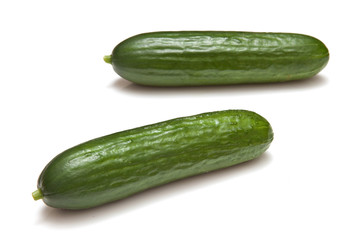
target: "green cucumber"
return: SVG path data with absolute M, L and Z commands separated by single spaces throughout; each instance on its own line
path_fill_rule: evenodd
M 94 139 L 71 148 L 61 153 L 49 162 L 40 175 L 38 182 L 38 189 L 32 193 L 35 200 L 42 199 L 48 206 L 65 209 L 81 209 L 93 207 L 124 198 L 147 189 L 191 176 L 231 166 L 260 156 L 269 146 L 273 139 L 273 131 L 268 121 L 254 112 L 243 110 L 226 110 L 179 118 L 120 132 Z
M 111 63 L 115 72 L 125 79 L 141 85 L 164 86 L 224 85 L 228 84 L 280 82 L 308 78 L 317 74 L 328 64 L 329 54 L 327 47 L 319 40 L 310 36 L 300 34 L 286 33 L 227 32 L 223 31 L 181 31 L 179 32 L 160 32 L 146 33 L 134 36 L 123 41 L 114 48 L 112 54 L 104 57 L 105 62 Z

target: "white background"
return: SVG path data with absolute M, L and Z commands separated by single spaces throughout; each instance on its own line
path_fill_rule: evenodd
M 274 239 L 279 240 L 360 239 L 360 166 L 359 147 L 360 139 L 359 94 L 360 90 L 359 63 L 359 11 L 355 0 L 331 1 L 310 0 L 296 1 L 226 1 L 186 1 L 88 1 L 14 1 L 1 1 L 0 8 L 0 82 L 1 210 L 1 225 L 0 238 L 5 239 L 157 239 Z M 33 201 L 31 194 L 36 188 L 37 179 L 44 166 L 56 155 L 64 150 L 84 141 L 111 133 L 178 117 L 224 109 L 247 109 L 257 112 L 269 120 L 273 127 L 275 138 L 269 150 L 259 159 L 227 169 L 166 185 L 102 207 L 80 211 L 66 211 L 49 208 L 40 201 Z M 119 77 L 103 59 L 120 41 L 139 33 L 162 30 L 217 30 L 291 32 L 311 35 L 323 41 L 330 50 L 330 61 L 326 68 L 315 77 L 302 81 L 277 84 L 186 88 L 162 88 L 137 86 Z

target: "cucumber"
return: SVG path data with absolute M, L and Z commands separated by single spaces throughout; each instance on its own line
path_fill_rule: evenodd
M 329 54 L 327 47 L 319 40 L 310 36 L 292 33 L 273 33 L 206 31 L 181 31 L 179 32 L 157 32 L 140 34 L 127 39 L 116 46 L 111 54 L 104 57 L 105 62 L 111 63 L 115 72 L 123 78 L 138 84 L 154 86 L 181 86 L 237 84 L 244 83 L 260 83 L 279 82 L 309 78 L 320 72 L 328 64 Z
M 124 198 L 147 189 L 184 178 L 231 166 L 260 156 L 269 146 L 273 139 L 273 131 L 268 121 L 254 112 L 243 110 L 225 110 L 174 119 L 112 134 L 91 140 L 71 148 L 61 153 L 50 161 L 39 176 L 37 190 L 32 193 L 34 200 L 42 199 L 46 205 L 56 208 L 69 209 L 81 209 L 93 207 Z

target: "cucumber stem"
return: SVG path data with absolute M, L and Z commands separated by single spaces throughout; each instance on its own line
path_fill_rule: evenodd
M 112 56 L 110 55 L 105 55 L 103 58 L 105 62 L 111 64 L 112 62 Z
M 43 198 L 43 195 L 40 189 L 38 189 L 32 193 L 32 196 L 35 201 Z

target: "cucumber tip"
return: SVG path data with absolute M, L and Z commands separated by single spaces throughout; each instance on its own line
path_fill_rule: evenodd
M 32 196 L 35 201 L 43 198 L 43 195 L 40 189 L 38 189 L 32 193 Z
M 103 58 L 105 62 L 111 64 L 112 60 L 112 56 L 110 55 L 105 55 Z

